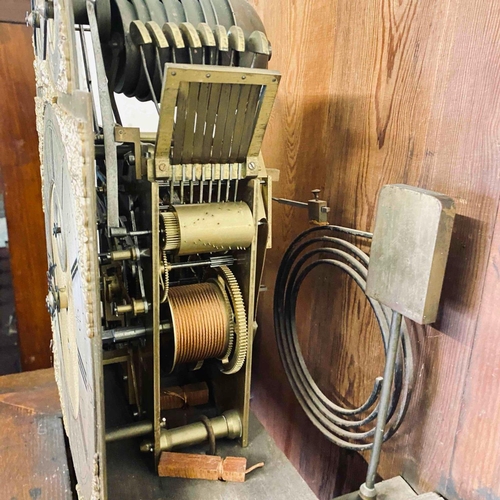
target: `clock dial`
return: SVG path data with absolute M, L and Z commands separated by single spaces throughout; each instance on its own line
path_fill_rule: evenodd
M 80 88 L 78 73 L 83 70 L 81 52 L 77 53 L 73 4 L 70 0 L 31 0 L 31 8 L 27 21 L 34 29 L 35 69 L 37 96 L 35 100 L 40 148 L 42 185 L 48 264 L 48 284 L 47 305 L 52 318 L 54 367 L 59 390 L 65 430 L 69 440 L 79 498 L 105 499 L 104 476 L 104 428 L 102 369 L 101 313 L 97 251 L 94 133 L 93 128 L 92 99 L 86 85 Z
M 82 277 L 82 271 L 91 268 L 90 259 L 94 257 L 88 247 L 90 239 L 85 236 L 90 227 L 82 227 L 86 220 L 90 223 L 94 217 L 83 189 L 89 174 L 90 159 L 82 155 L 86 150 L 84 142 L 85 135 L 78 132 L 85 125 L 59 105 L 46 103 L 44 112 L 43 183 L 48 259 L 49 268 L 48 275 L 49 288 L 47 304 L 52 317 L 56 378 L 59 385 L 64 422 L 69 439 L 78 482 L 83 498 L 90 498 L 94 472 L 97 445 L 96 410 L 94 380 L 95 347 L 99 340 L 94 338 L 95 322 L 92 311 L 100 310 Z
M 50 79 L 50 85 L 59 92 L 70 92 L 74 90 L 74 84 L 77 80 L 77 68 L 74 62 L 75 33 L 73 28 L 74 24 L 72 4 L 64 0 L 31 0 L 31 10 L 27 13 L 26 21 L 33 29 L 33 40 L 36 58 L 36 65 L 43 76 L 44 84 L 48 84 Z

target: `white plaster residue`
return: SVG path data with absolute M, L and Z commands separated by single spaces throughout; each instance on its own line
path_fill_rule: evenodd
M 57 66 L 56 87 L 59 91 L 64 93 L 69 91 L 69 82 L 68 73 L 69 75 L 68 67 L 70 63 L 70 60 L 68 52 L 70 45 L 67 40 L 68 36 L 67 16 L 67 12 L 63 10 L 64 2 L 55 2 L 56 7 L 59 11 L 57 16 L 56 14 L 56 20 L 58 17 L 57 30 L 57 45 L 56 49 L 58 62 Z

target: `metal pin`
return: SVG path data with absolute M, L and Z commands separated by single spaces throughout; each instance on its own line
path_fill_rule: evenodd
M 156 109 L 159 115 L 160 111 L 159 104 L 157 100 L 153 85 L 149 73 L 146 59 L 143 47 L 143 45 L 139 45 L 139 50 L 142 62 L 143 68 L 146 78 L 150 93 Z
M 91 101 L 93 113 L 94 129 L 95 133 L 99 131 L 99 124 L 98 122 L 96 108 L 93 91 L 92 80 L 90 71 L 89 66 L 89 61 L 84 32 L 81 25 L 79 25 L 80 29 L 80 39 L 82 51 L 83 60 L 84 64 L 84 68 L 87 84 L 88 89 L 91 96 Z
M 193 204 L 194 198 L 194 185 L 195 171 L 195 167 L 194 163 L 191 167 L 191 173 L 190 188 L 190 192 L 189 203 L 192 204 Z
M 232 164 L 229 164 L 229 174 L 228 179 L 226 183 L 226 200 L 224 201 L 228 202 L 229 200 L 230 185 L 232 178 Z
M 239 179 L 241 178 L 241 163 L 238 164 L 237 173 L 237 177 L 235 183 L 234 197 L 234 201 L 238 200 L 237 199 L 237 195 L 239 183 Z
M 366 477 L 365 483 L 361 486 L 360 491 L 370 494 L 375 491 L 375 484 L 376 474 L 380 459 L 381 448 L 384 440 L 386 424 L 390 405 L 391 391 L 394 375 L 397 355 L 400 343 L 401 331 L 402 315 L 396 311 L 392 311 L 392 316 L 390 326 L 390 333 L 384 370 L 382 386 L 378 407 L 378 411 L 375 435 Z
M 222 179 L 222 164 L 219 164 L 219 176 L 217 188 L 217 202 L 220 202 L 221 195 Z
M 160 58 L 159 47 L 157 46 L 155 46 L 155 59 L 157 70 L 158 70 L 161 82 L 163 82 L 163 70 Z
M 205 169 L 203 164 L 201 167 L 201 175 L 200 188 L 199 199 L 199 203 L 203 203 L 203 193 L 205 178 Z
M 185 176 L 186 172 L 185 169 L 186 169 L 185 165 L 182 165 L 182 175 L 180 185 L 180 200 L 182 204 L 184 201 L 184 190 Z
M 212 199 L 213 181 L 215 174 L 215 167 L 212 163 L 211 168 L 211 176 L 210 178 L 208 192 L 209 190 L 208 199 L 208 203 L 211 203 Z
M 174 193 L 175 173 L 175 167 L 173 164 L 171 167 L 170 192 L 170 205 L 173 205 Z
M 216 47 L 212 47 L 208 50 L 210 50 L 210 65 L 217 65 L 217 51 Z

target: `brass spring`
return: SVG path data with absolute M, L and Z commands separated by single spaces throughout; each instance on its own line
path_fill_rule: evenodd
M 229 339 L 229 316 L 221 290 L 214 282 L 196 284 L 174 287 L 169 290 L 169 302 L 174 330 L 174 338 L 175 342 L 173 367 L 181 363 L 197 362 L 203 360 L 213 358 L 221 358 L 227 351 Z

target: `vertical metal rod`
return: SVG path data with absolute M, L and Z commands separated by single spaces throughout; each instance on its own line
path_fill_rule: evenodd
M 221 193 L 222 179 L 222 164 L 219 164 L 219 178 L 217 188 L 217 202 L 220 202 Z
M 98 90 L 100 103 L 105 152 L 106 170 L 107 225 L 108 231 L 112 228 L 119 227 L 118 174 L 118 168 L 117 153 L 114 135 L 114 131 L 115 123 L 109 91 L 103 56 L 101 49 L 97 20 L 95 10 L 95 0 L 87 0 L 87 10 L 91 34 L 96 67 L 98 86 Z
M 175 174 L 175 165 L 172 165 L 171 168 L 170 188 L 170 205 L 173 205 L 174 196 L 174 192 Z
M 180 185 L 180 200 L 182 204 L 184 201 L 184 187 L 186 170 L 186 166 L 184 165 L 182 165 L 182 175 Z
M 210 177 L 208 191 L 209 191 L 208 198 L 208 203 L 211 203 L 212 199 L 213 182 L 215 174 L 215 167 L 213 163 L 211 166 L 211 175 Z
M 236 203 L 237 199 L 237 194 L 239 185 L 239 181 L 241 177 L 241 163 L 238 164 L 237 173 L 237 177 L 235 183 L 234 196 L 234 200 Z
M 204 165 L 201 165 L 201 175 L 200 188 L 199 199 L 199 203 L 203 203 L 203 196 L 205 177 L 205 170 Z
M 97 118 L 97 114 L 94 97 L 93 90 L 92 80 L 90 71 L 89 66 L 89 61 L 85 38 L 85 34 L 81 24 L 79 27 L 79 32 L 80 40 L 82 48 L 82 55 L 84 64 L 84 68 L 87 84 L 88 89 L 91 96 L 92 108 L 93 112 L 94 130 L 97 134 L 99 131 L 99 126 Z
M 191 171 L 190 190 L 190 194 L 189 203 L 192 204 L 193 204 L 194 198 L 194 187 L 195 171 L 195 167 L 194 163 L 191 167 Z
M 375 434 L 365 483 L 361 486 L 360 491 L 362 498 L 376 498 L 375 483 L 376 474 L 380 459 L 381 450 L 384 439 L 385 430 L 390 402 L 392 385 L 394 376 L 395 366 L 400 341 L 402 317 L 400 313 L 393 311 L 391 321 L 390 334 L 383 379 Z
M 160 113 L 160 110 L 151 78 L 149 74 L 147 63 L 143 47 L 143 45 L 139 45 L 139 50 L 141 58 L 143 68 L 146 78 L 151 96 L 158 114 Z
M 159 51 L 159 47 L 157 46 L 155 46 L 155 60 L 157 69 L 159 73 L 161 83 L 162 81 L 163 83 L 163 69 L 161 63 Z
M 226 185 L 226 200 L 224 201 L 228 202 L 229 200 L 230 186 L 232 178 L 232 164 L 229 164 L 229 174 L 228 179 Z

